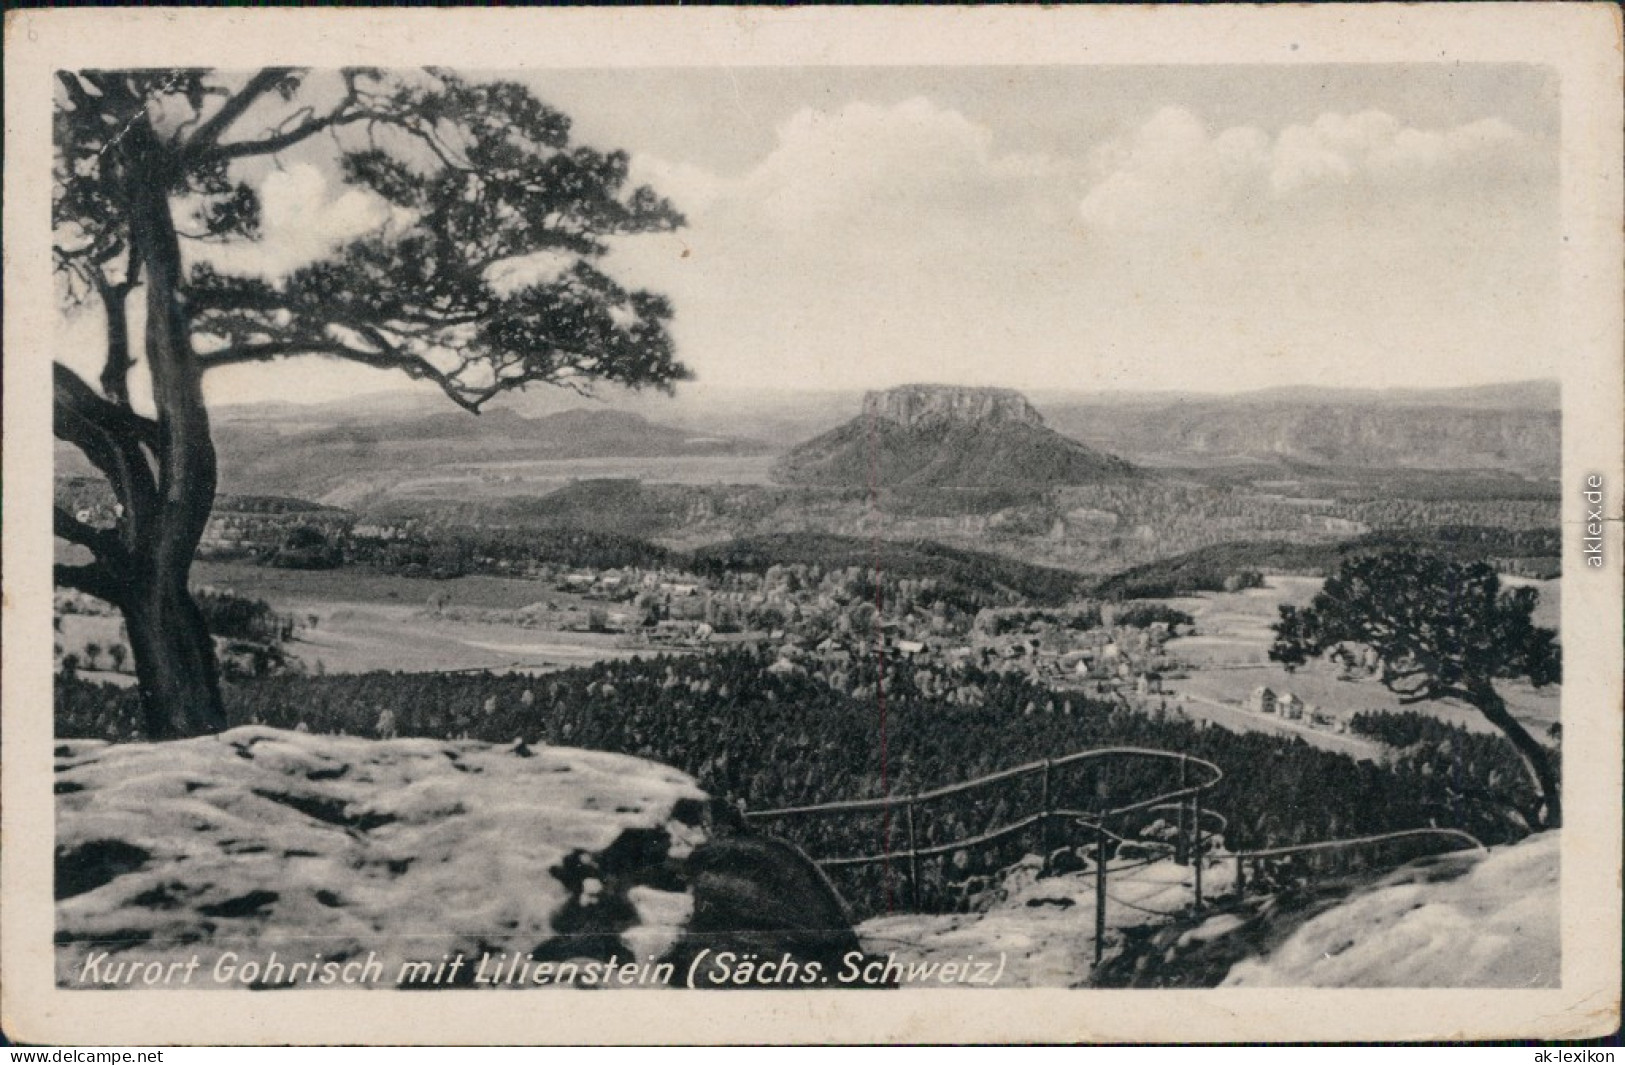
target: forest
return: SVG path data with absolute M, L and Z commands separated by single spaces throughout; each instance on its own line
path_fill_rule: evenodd
M 1379 530 L 1339 542 L 1310 544 L 1281 541 L 1228 542 L 1130 568 L 1097 581 L 1091 590 L 1096 596 L 1113 599 L 1164 598 L 1261 586 L 1260 571 L 1319 576 L 1332 572 L 1346 559 L 1395 551 L 1421 552 L 1457 561 L 1487 561 L 1502 570 L 1535 577 L 1555 577 L 1561 548 L 1558 528 L 1514 529 L 1489 526 L 1448 525 L 1428 528 Z

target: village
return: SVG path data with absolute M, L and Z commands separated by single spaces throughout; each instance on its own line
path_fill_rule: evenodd
M 959 705 L 978 705 L 981 693 L 963 677 L 970 671 L 1023 677 L 1054 691 L 1057 697 L 1028 711 L 1070 713 L 1068 693 L 1109 698 L 1130 709 L 1192 718 L 1235 728 L 1292 733 L 1340 750 L 1348 741 L 1346 715 L 1313 703 L 1276 681 L 1217 692 L 1180 683 L 1226 665 L 1180 650 L 1199 633 L 1192 613 L 1164 601 L 1077 598 L 1060 605 L 1031 605 L 1010 594 L 968 596 L 945 580 L 876 575 L 871 567 L 793 563 L 701 573 L 677 565 L 571 566 L 524 548 L 523 536 L 497 550 L 483 544 L 464 545 L 456 561 L 459 571 L 502 579 L 520 599 L 498 607 L 462 596 L 463 583 L 435 568 L 444 546 L 433 527 L 420 520 L 359 518 L 350 512 L 290 498 L 224 497 L 200 544 L 199 556 L 245 572 L 327 571 L 339 580 L 317 598 L 346 599 L 360 560 L 368 559 L 389 600 L 425 603 L 418 618 L 424 626 L 460 626 L 446 645 L 465 655 L 466 631 L 515 629 L 560 634 L 584 644 L 569 663 L 597 654 L 610 659 L 650 653 L 693 654 L 732 648 L 751 648 L 771 658 L 769 672 L 805 674 L 857 699 L 873 695 L 857 667 L 875 657 L 908 662 L 916 684 Z M 302 663 L 300 641 L 320 624 L 307 599 L 255 591 L 271 600 L 273 611 L 287 611 L 288 646 L 268 654 L 240 634 L 216 641 L 232 676 L 253 676 L 265 669 L 335 668 L 335 662 Z M 65 612 L 80 615 L 58 638 L 57 659 L 126 684 L 132 665 L 121 638 L 90 604 L 74 603 Z M 66 485 L 71 503 L 88 512 L 107 506 L 106 499 L 73 478 Z M 1375 663 L 1342 658 L 1330 663 L 1343 681 L 1369 676 Z M 564 666 L 557 660 L 513 663 L 505 668 L 536 672 Z M 413 668 L 468 668 L 467 660 L 424 660 Z M 231 597 L 237 584 L 217 581 L 208 591 Z
M 1169 649 L 1169 642 L 1197 634 L 1192 616 L 1163 602 L 1078 600 L 1059 607 L 1003 606 L 964 611 L 944 602 L 937 580 L 886 578 L 878 588 L 868 568 L 783 564 L 761 573 L 730 573 L 717 579 L 675 569 L 616 568 L 600 570 L 541 567 L 534 577 L 559 593 L 514 611 L 460 608 L 443 595 L 430 602 L 431 614 L 447 619 L 610 635 L 620 652 L 697 652 L 728 647 L 749 648 L 772 657 L 768 672 L 805 674 L 858 699 L 873 696 L 872 685 L 857 683 L 855 665 L 874 657 L 909 663 L 914 681 L 924 692 L 966 706 L 980 702 L 976 686 L 960 679 L 969 671 L 1022 677 L 1055 691 L 1061 700 L 1026 707 L 1027 713 L 1071 713 L 1067 692 L 1109 697 L 1134 710 L 1207 718 L 1202 698 L 1180 691 L 1178 682 L 1204 666 Z M 1226 706 L 1268 720 L 1342 736 L 1348 723 L 1287 689 L 1260 685 L 1244 701 L 1226 700 Z M 1343 680 L 1371 669 L 1370 661 L 1337 661 Z
M 391 578 L 390 599 L 409 599 L 432 587 L 418 616 L 428 625 L 488 626 L 573 634 L 596 643 L 610 657 L 655 653 L 693 654 L 733 648 L 753 650 L 771 658 L 769 673 L 806 675 L 857 699 L 873 696 L 873 674 L 858 667 L 874 659 L 908 662 L 913 683 L 925 694 L 972 707 L 983 699 L 969 672 L 1026 678 L 1051 690 L 1057 698 L 1026 707 L 1026 713 L 1072 713 L 1068 693 L 1108 698 L 1135 710 L 1212 719 L 1217 701 L 1182 691 L 1177 683 L 1209 665 L 1169 651 L 1169 642 L 1198 634 L 1193 616 L 1153 599 L 1118 602 L 1080 598 L 1060 606 L 1000 605 L 970 609 L 936 578 L 877 578 L 868 567 L 778 564 L 756 572 L 700 574 L 674 567 L 580 567 L 477 556 L 475 565 L 536 589 L 535 600 L 512 609 L 460 603 L 458 582 Z M 127 684 L 128 655 L 94 603 L 66 592 L 62 613 L 79 616 L 58 637 L 57 659 Z M 1257 718 L 1341 735 L 1346 722 L 1287 690 L 1260 685 L 1243 701 L 1223 699 L 1230 723 L 1243 710 Z M 287 656 L 255 654 L 250 640 L 218 640 L 233 676 L 253 675 L 263 668 L 298 668 L 299 644 L 318 624 L 317 616 L 295 610 L 281 627 Z M 218 552 L 287 534 L 287 514 L 252 523 L 236 518 L 232 531 L 255 527 L 248 538 L 209 544 Z M 405 528 L 369 524 L 344 530 L 350 539 L 398 540 L 408 535 Z M 228 599 L 237 593 L 228 585 L 202 589 Z M 1345 675 L 1369 663 L 1340 662 Z M 420 668 L 435 669 L 447 664 L 424 660 Z

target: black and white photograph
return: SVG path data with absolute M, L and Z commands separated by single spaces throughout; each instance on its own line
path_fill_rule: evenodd
M 1513 4 L 1503 46 L 1439 59 L 1389 43 L 1366 54 L 1276 31 L 1331 12 L 1257 12 L 1258 48 L 1159 54 L 1088 11 L 985 13 L 1016 42 L 1071 36 L 1073 61 L 987 46 L 948 17 L 937 28 L 974 62 L 907 40 L 950 12 L 768 13 L 586 13 L 462 26 L 437 50 L 427 21 L 341 20 L 321 48 L 278 47 L 287 22 L 230 49 L 70 47 L 48 13 L 17 107 L 49 141 L 26 199 L 7 192 L 7 269 L 28 258 L 27 310 L 7 285 L 6 834 L 47 859 L 4 891 L 49 893 L 6 965 L 7 1028 L 65 1030 L 16 1007 L 23 947 L 28 989 L 80 1017 L 146 1003 L 174 1018 L 310 1007 L 561 1023 L 586 1042 L 655 1039 L 662 1013 L 739 1018 L 690 1040 L 887 1041 L 885 1021 L 812 1035 L 748 1028 L 790 1004 L 901 1020 L 888 1002 L 986 1037 L 1157 1040 L 1185 1031 L 1158 990 L 1246 1003 L 1238 1031 L 1332 1038 L 1354 1017 L 1267 1017 L 1272 996 L 1345 992 L 1372 1034 L 1417 1039 L 1471 1017 L 1493 1037 L 1613 1031 L 1618 1008 L 1620 371 L 1617 201 L 1619 160 L 1580 123 L 1611 113 L 1551 44 L 1590 39 L 1593 67 L 1613 69 L 1617 10 L 1552 4 L 1547 37 Z M 1484 30 L 1491 14 L 1420 7 L 1415 29 Z M 679 62 L 666 34 L 733 41 L 736 50 Z M 1046 1013 L 1020 1028 L 1025 993 Z

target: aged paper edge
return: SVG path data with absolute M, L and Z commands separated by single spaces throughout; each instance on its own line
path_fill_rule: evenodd
M 114 1044 L 213 1043 L 516 1043 L 1145 1042 L 1583 1038 L 1618 1028 L 1620 975 L 1621 653 L 1621 523 L 1609 522 L 1606 570 L 1589 570 L 1580 562 L 1580 478 L 1600 471 L 1619 514 L 1625 375 L 1622 353 L 1620 12 L 1613 5 L 1513 3 L 1199 8 L 424 10 L 75 10 L 11 12 L 6 15 L 5 336 L 4 502 L 13 519 L 4 539 L 4 853 L 0 857 L 0 1024 L 13 1041 Z M 654 66 L 1349 63 L 1406 62 L 1534 62 L 1558 69 L 1562 82 L 1565 331 L 1554 357 L 1563 383 L 1564 594 L 1566 799 L 1562 882 L 1563 974 L 1561 990 L 1015 991 L 642 993 L 630 1004 L 616 997 L 406 995 L 396 992 L 59 992 L 53 983 L 51 890 L 50 531 L 51 434 L 48 383 L 54 312 L 49 264 L 50 71 L 70 67 L 444 64 L 475 69 Z

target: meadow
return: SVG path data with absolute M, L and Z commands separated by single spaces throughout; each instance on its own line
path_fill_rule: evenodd
M 541 671 L 630 656 L 611 634 L 525 626 L 482 616 L 487 612 L 497 615 L 540 603 L 552 604 L 557 615 L 586 622 L 590 612 L 603 606 L 539 581 L 474 575 L 440 580 L 393 575 L 352 568 L 322 571 L 287 570 L 241 563 L 200 563 L 194 573 L 199 583 L 270 602 L 278 611 L 292 613 L 302 625 L 285 649 L 313 673 L 358 673 L 379 670 L 421 673 L 464 670 Z
M 1397 698 L 1375 678 L 1356 673 L 1355 679 L 1342 679 L 1340 669 L 1321 661 L 1291 671 L 1267 658 L 1280 605 L 1306 606 L 1320 589 L 1321 578 L 1269 575 L 1263 588 L 1162 600 L 1196 618 L 1195 633 L 1168 641 L 1166 652 L 1192 668 L 1167 683 L 1168 690 L 1227 705 L 1243 705 L 1257 688 L 1265 685 L 1278 693 L 1290 692 L 1337 721 L 1347 721 L 1354 713 L 1397 709 Z M 1525 683 L 1508 681 L 1498 685 L 1515 716 L 1541 735 L 1560 718 L 1560 687 L 1536 689 Z M 1561 616 L 1560 581 L 1532 581 L 1508 577 L 1503 583 L 1533 586 L 1540 591 L 1535 623 L 1557 629 Z M 1439 700 L 1424 706 L 1431 715 L 1477 732 L 1494 730 L 1475 709 Z M 1249 715 L 1258 718 L 1258 727 L 1270 727 L 1267 715 Z

